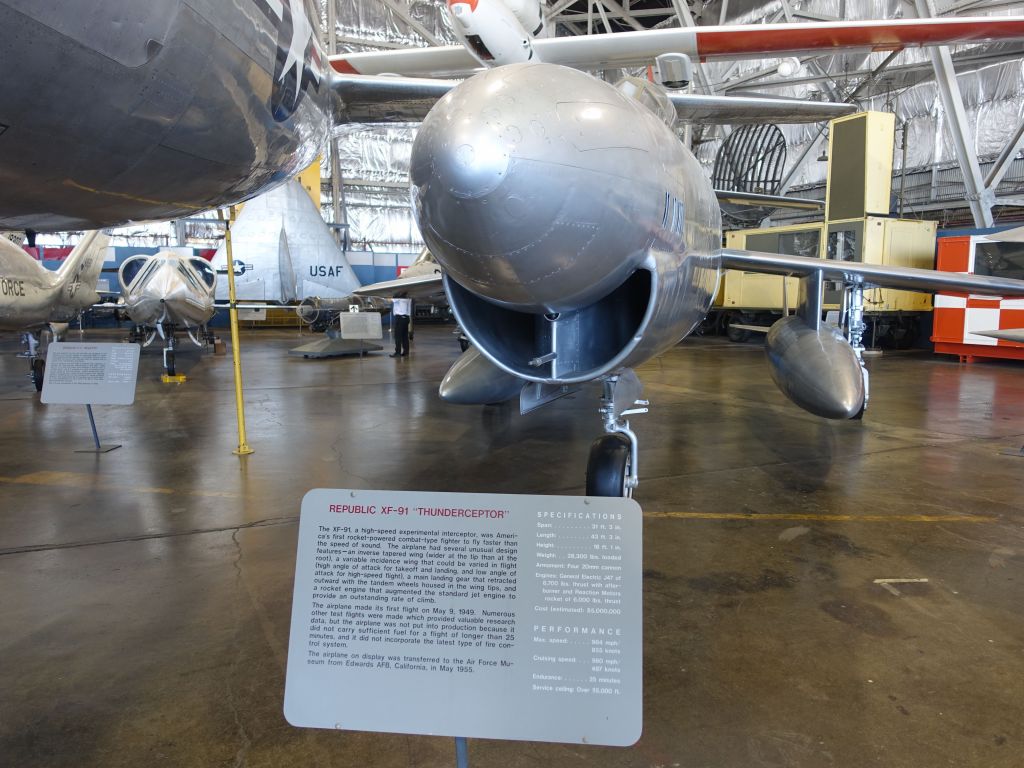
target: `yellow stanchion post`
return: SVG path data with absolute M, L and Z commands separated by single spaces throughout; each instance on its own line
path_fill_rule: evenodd
M 232 452 L 237 455 L 247 455 L 255 452 L 247 443 L 246 435 L 243 390 L 243 382 L 240 355 L 238 321 L 235 285 L 234 264 L 231 237 L 231 225 L 235 217 L 235 209 L 232 207 L 226 220 L 222 210 L 217 211 L 219 218 L 225 222 L 225 247 L 227 270 L 229 301 L 229 319 L 232 347 L 236 408 L 238 432 L 238 448 Z

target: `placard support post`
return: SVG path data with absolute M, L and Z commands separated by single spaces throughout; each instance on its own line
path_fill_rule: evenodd
M 112 445 L 101 445 L 98 435 L 97 429 L 91 404 L 86 404 L 87 411 L 94 442 L 94 448 L 77 449 L 75 453 L 105 453 L 110 452 L 120 447 L 120 444 Z

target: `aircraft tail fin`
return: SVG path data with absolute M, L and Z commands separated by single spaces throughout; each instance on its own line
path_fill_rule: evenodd
M 73 303 L 77 297 L 81 299 L 81 292 L 87 291 L 95 294 L 95 289 L 105 258 L 105 250 L 109 242 L 109 237 L 101 231 L 97 230 L 88 233 L 71 252 L 57 271 L 57 279 L 60 286 L 63 303 Z M 89 304 L 99 299 L 92 299 Z

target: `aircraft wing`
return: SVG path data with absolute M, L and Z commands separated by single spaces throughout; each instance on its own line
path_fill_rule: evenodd
M 723 249 L 720 253 L 723 267 L 745 271 L 799 277 L 821 272 L 825 279 L 840 280 L 845 283 L 923 292 L 950 291 L 993 296 L 1024 296 L 1024 280 L 939 271 L 906 267 L 898 267 L 807 257 L 773 254 L 735 249 Z
M 1024 329 L 1005 329 L 1003 330 L 979 331 L 971 331 L 972 334 L 1023 344 L 1024 344 Z
M 675 107 L 680 120 L 686 122 L 739 124 L 773 122 L 781 123 L 820 122 L 851 114 L 859 109 L 853 104 L 769 97 L 739 96 L 716 96 L 670 91 L 666 94 Z
M 368 76 L 356 74 L 335 74 L 330 81 L 337 98 L 335 114 L 336 122 L 376 123 L 413 122 L 422 120 L 436 101 L 458 85 L 460 81 L 384 75 Z
M 355 296 L 386 298 L 389 299 L 395 297 L 397 293 L 406 292 L 411 299 L 422 301 L 436 300 L 444 296 L 442 275 L 438 272 L 431 274 L 385 281 L 363 286 L 354 291 Z
M 823 211 L 825 207 L 825 201 L 813 200 L 804 198 L 723 190 L 714 190 L 720 203 L 726 203 L 736 205 L 770 208 L 785 208 L 815 211 Z
M 930 19 L 908 19 L 689 27 L 533 40 L 533 48 L 540 61 L 579 68 L 604 69 L 645 66 L 663 53 L 682 53 L 703 61 L 809 54 L 826 50 L 863 51 L 888 51 L 911 47 L 1024 39 L 1024 17 L 954 17 Z M 439 47 L 348 53 L 331 57 L 330 62 L 337 72 L 350 75 L 359 74 L 372 75 L 390 73 L 409 76 L 465 76 L 479 68 L 479 64 L 462 45 Z

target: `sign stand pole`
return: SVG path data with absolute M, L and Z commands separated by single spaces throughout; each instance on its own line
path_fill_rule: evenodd
M 468 753 L 468 745 L 466 737 L 455 737 L 456 753 L 456 761 L 457 768 L 469 768 Z
M 91 404 L 85 404 L 89 418 L 92 434 L 94 439 L 95 447 L 93 448 L 79 449 L 74 452 L 78 453 L 107 453 L 121 447 L 121 444 L 113 445 L 101 445 L 98 434 Z

